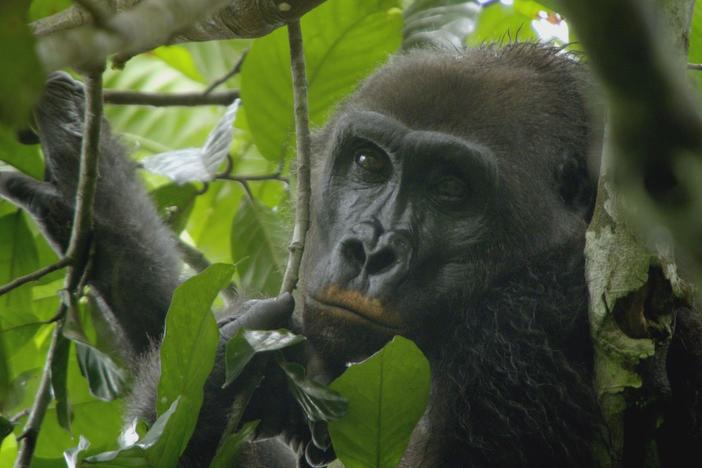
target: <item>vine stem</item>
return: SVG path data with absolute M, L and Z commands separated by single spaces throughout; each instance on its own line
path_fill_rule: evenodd
M 302 34 L 299 20 L 288 23 L 288 34 L 290 47 L 295 119 L 297 162 L 297 184 L 296 219 L 292 239 L 289 246 L 289 256 L 280 292 L 292 292 L 296 285 L 299 277 L 299 270 L 304 249 L 306 232 L 309 226 L 309 209 L 311 192 L 310 179 L 311 141 L 309 126 L 307 88 Z
M 65 282 L 65 289 L 70 297 L 78 292 L 82 278 L 89 262 L 93 227 L 93 203 L 96 191 L 98 174 L 99 140 L 103 106 L 102 97 L 102 77 L 104 66 L 88 73 L 85 83 L 85 103 L 83 137 L 81 149 L 79 177 L 76 194 L 75 209 L 70 240 L 65 256 L 74 260 L 68 267 Z M 22 434 L 18 439 L 19 443 L 18 454 L 14 464 L 14 468 L 26 468 L 30 466 L 43 420 L 51 400 L 51 368 L 62 340 L 63 320 L 68 307 L 66 298 L 62 298 L 62 303 L 57 315 L 58 319 L 47 355 L 40 383 L 26 424 Z

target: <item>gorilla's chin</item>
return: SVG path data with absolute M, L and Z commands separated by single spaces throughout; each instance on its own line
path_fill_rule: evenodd
M 351 362 L 357 362 L 367 358 L 385 345 L 392 337 L 401 333 L 401 331 L 372 321 L 351 310 L 328 304 L 306 297 L 304 303 L 303 316 L 303 332 L 317 353 L 327 359 L 339 364 Z

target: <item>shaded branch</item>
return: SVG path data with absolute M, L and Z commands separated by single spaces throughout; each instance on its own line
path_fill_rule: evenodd
M 702 71 L 702 64 L 690 63 L 688 63 L 687 66 L 688 70 L 701 71 Z
M 158 107 L 173 106 L 191 106 L 214 105 L 229 106 L 239 95 L 239 90 L 234 90 L 220 93 L 206 94 L 198 92 L 170 94 L 168 93 L 158 93 L 138 92 L 114 90 L 105 90 L 104 95 L 104 102 L 109 104 L 130 105 L 145 105 Z
M 50 273 L 66 267 L 71 263 L 71 259 L 68 257 L 64 257 L 57 262 L 23 276 L 17 278 L 4 285 L 0 286 L 0 296 L 18 287 L 30 282 L 35 281 Z
M 292 239 L 289 248 L 289 256 L 280 292 L 291 292 L 297 284 L 306 235 L 309 224 L 309 204 L 311 192 L 310 181 L 311 140 L 309 128 L 307 93 L 307 84 L 305 68 L 302 34 L 299 21 L 293 21 L 288 26 L 288 34 L 290 46 L 295 119 L 297 160 L 297 191 L 295 225 Z
M 40 37 L 37 49 L 46 68 L 51 70 L 69 66 L 87 69 L 104 62 L 108 55 L 119 53 L 118 61 L 122 62 L 134 55 L 162 45 L 180 42 L 260 37 L 269 33 L 287 22 L 298 18 L 325 0 L 140 0 L 112 0 L 112 4 L 118 13 L 111 17 L 103 27 L 92 23 L 90 15 L 80 8 L 71 8 L 52 16 L 32 23 L 33 32 Z
M 70 240 L 65 256 L 74 260 L 68 267 L 65 283 L 65 288 L 70 298 L 76 294 L 88 264 L 93 230 L 93 205 L 97 184 L 100 130 L 102 117 L 102 66 L 89 74 L 85 82 L 85 110 L 83 136 L 81 150 L 79 176 L 76 193 L 75 208 Z M 57 314 L 58 319 L 46 360 L 38 390 L 22 435 L 19 439 L 18 455 L 15 461 L 15 468 L 25 468 L 30 466 L 43 419 L 51 399 L 51 369 L 57 350 L 65 339 L 62 334 L 64 316 L 68 308 L 67 301 L 63 299 Z

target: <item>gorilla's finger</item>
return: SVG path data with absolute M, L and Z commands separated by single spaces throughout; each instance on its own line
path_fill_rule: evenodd
M 251 329 L 272 329 L 282 327 L 286 325 L 292 314 L 294 307 L 294 300 L 291 294 L 287 293 L 283 293 L 279 297 L 263 300 L 249 301 L 244 307 L 246 311 L 243 316 L 236 320 L 236 326 Z
M 0 172 L 0 196 L 33 213 L 37 207 L 37 203 L 43 196 L 53 192 L 52 188 L 49 184 L 37 180 L 31 177 L 18 172 Z

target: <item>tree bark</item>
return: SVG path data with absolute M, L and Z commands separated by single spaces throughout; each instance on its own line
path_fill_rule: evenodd
M 32 23 L 32 29 L 39 38 L 38 53 L 48 71 L 71 65 L 84 70 L 104 62 L 107 56 L 117 53 L 119 63 L 134 55 L 159 46 L 178 42 L 260 37 L 289 22 L 297 19 L 325 0 L 110 0 L 115 15 L 97 22 L 83 8 L 75 6 L 49 17 Z

